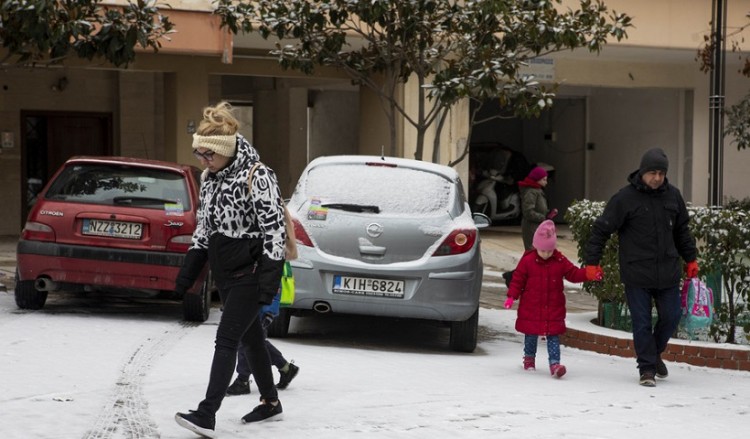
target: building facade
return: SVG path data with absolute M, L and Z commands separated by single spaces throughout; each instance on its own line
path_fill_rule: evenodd
M 34 69 L 5 64 L 0 71 L 0 129 L 3 139 L 0 149 L 0 194 L 4 207 L 0 213 L 0 235 L 18 235 L 33 194 L 69 155 L 102 154 L 154 158 L 198 165 L 190 153 L 191 135 L 203 107 L 225 99 L 239 108 L 246 135 L 252 139 L 263 160 L 277 171 L 284 196 L 289 196 L 303 167 L 317 156 L 335 154 L 380 154 L 389 143 L 387 122 L 375 95 L 352 84 L 342 72 L 320 68 L 312 78 L 282 69 L 268 51 L 274 44 L 255 35 L 233 36 L 220 29 L 218 19 L 210 14 L 210 0 L 177 0 L 166 13 L 178 29 L 157 53 L 142 51 L 127 69 L 117 69 L 100 61 L 68 60 L 61 66 Z M 710 32 L 711 2 L 696 0 L 606 0 L 607 7 L 634 17 L 626 41 L 609 43 L 598 56 L 580 52 L 560 52 L 529 68 L 541 79 L 562 83 L 554 107 L 537 119 L 502 121 L 475 126 L 468 140 L 469 102 L 455 106 L 440 139 L 439 163 L 448 163 L 459 157 L 466 143 L 500 143 L 522 152 L 532 162 L 545 162 L 555 167 L 555 179 L 549 188 L 550 205 L 564 209 L 573 199 L 605 200 L 624 183 L 626 175 L 637 167 L 641 152 L 658 145 L 670 156 L 669 180 L 681 189 L 687 200 L 702 206 L 709 200 L 709 76 L 700 71 L 695 56 L 704 36 Z M 750 196 L 750 151 L 738 151 L 729 138 L 725 139 L 723 189 L 726 197 L 741 198 Z M 726 106 L 737 102 L 750 91 L 750 79 L 740 75 L 740 54 L 728 53 L 726 59 Z M 749 21 L 750 0 L 728 0 L 727 28 L 734 29 Z M 405 123 L 399 127 L 397 155 L 413 158 L 415 133 Z M 404 106 L 416 109 L 414 83 L 401 89 Z M 466 182 L 469 177 L 470 159 L 455 165 Z M 432 157 L 432 139 L 427 138 L 424 158 Z

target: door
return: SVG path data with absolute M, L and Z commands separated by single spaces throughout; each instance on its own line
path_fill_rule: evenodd
M 76 155 L 113 155 L 112 115 L 107 113 L 63 112 L 46 112 L 24 111 L 20 114 L 23 129 L 21 142 L 22 152 L 21 174 L 22 178 L 22 216 L 21 223 L 24 224 L 29 209 L 35 201 L 37 193 L 41 190 L 55 171 L 70 157 Z

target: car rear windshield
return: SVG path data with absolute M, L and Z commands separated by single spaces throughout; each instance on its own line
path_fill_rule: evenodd
M 76 164 L 65 168 L 50 187 L 45 196 L 46 199 L 95 204 L 130 206 L 142 208 L 161 209 L 169 208 L 187 211 L 191 209 L 186 182 L 183 175 L 175 172 L 131 166 L 92 164 Z
M 305 190 L 308 199 L 319 200 L 323 206 L 328 205 L 339 206 L 345 210 L 356 211 L 356 207 L 361 207 L 359 211 L 395 214 L 423 214 L 444 213 L 449 208 L 455 185 L 449 180 L 440 175 L 429 172 L 403 167 L 377 166 L 361 164 L 336 164 L 313 168 L 308 174 Z

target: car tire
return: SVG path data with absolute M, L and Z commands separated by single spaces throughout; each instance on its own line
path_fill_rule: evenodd
M 48 295 L 48 291 L 39 291 L 34 286 L 34 281 L 20 281 L 19 278 L 18 272 L 16 272 L 15 285 L 15 300 L 18 307 L 22 309 L 37 310 L 42 308 L 46 301 Z
M 212 293 L 211 291 L 212 283 L 210 271 L 206 276 L 202 285 L 201 290 L 197 293 L 185 293 L 183 297 L 183 309 L 184 319 L 187 321 L 205 322 L 208 318 L 210 313 Z
M 478 322 L 478 308 L 467 320 L 463 321 L 451 322 L 450 337 L 450 347 L 453 351 L 470 353 L 474 351 L 477 344 Z
M 268 337 L 277 338 L 284 338 L 288 336 L 289 327 L 291 319 L 291 311 L 287 308 L 280 308 L 278 315 L 268 327 L 267 332 Z

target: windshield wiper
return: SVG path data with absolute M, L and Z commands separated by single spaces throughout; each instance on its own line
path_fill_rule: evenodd
M 363 212 L 374 213 L 380 213 L 380 207 L 373 205 L 364 205 L 344 203 L 328 203 L 326 204 L 322 204 L 321 207 L 361 213 Z
M 174 204 L 178 201 L 166 199 L 150 197 L 134 196 L 118 196 L 113 198 L 113 204 L 118 204 Z

